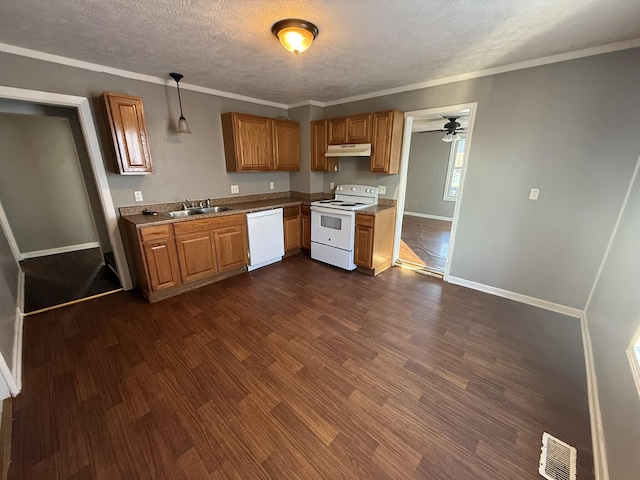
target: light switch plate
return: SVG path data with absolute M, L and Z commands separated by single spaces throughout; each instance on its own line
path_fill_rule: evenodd
M 530 191 L 529 199 L 532 200 L 537 200 L 539 196 L 539 189 L 535 188 L 532 188 Z
M 335 188 L 335 182 L 330 182 L 330 190 L 334 190 Z
M 234 194 L 238 194 L 239 192 L 239 186 L 237 185 L 231 185 L 231 193 Z
M 379 190 L 379 194 L 384 195 L 386 194 L 386 186 L 384 185 L 380 185 L 378 186 Z
M 275 182 L 271 181 L 269 183 L 269 187 L 272 191 L 275 188 L 274 183 Z
M 143 200 L 143 196 L 141 191 L 134 191 L 134 197 L 136 202 L 142 202 Z

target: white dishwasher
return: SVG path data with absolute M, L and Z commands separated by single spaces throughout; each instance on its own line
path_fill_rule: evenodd
M 248 272 L 264 266 L 280 261 L 284 254 L 283 208 L 273 209 L 246 214 L 249 248 L 249 259 Z

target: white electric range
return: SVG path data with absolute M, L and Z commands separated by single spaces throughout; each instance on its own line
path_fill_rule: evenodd
M 378 201 L 378 187 L 361 185 L 340 185 L 336 187 L 334 199 L 311 202 L 311 258 L 348 270 L 353 270 L 357 267 L 354 262 L 355 227 L 355 212 L 360 209 L 376 205 Z

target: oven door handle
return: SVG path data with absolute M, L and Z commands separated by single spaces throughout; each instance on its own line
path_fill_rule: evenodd
M 309 207 L 312 211 L 316 211 L 322 213 L 329 214 L 334 216 L 338 216 L 347 217 L 355 216 L 355 211 L 348 211 L 330 208 L 325 207 L 313 206 Z

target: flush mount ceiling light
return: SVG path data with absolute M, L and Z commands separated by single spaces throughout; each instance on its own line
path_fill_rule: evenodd
M 178 73 L 171 73 L 169 74 L 175 81 L 177 86 L 178 100 L 179 98 L 180 115 L 177 126 L 177 133 L 186 134 L 191 134 L 189 126 L 186 119 L 183 114 L 181 100 L 179 85 L 180 80 L 183 78 L 183 75 Z
M 319 33 L 318 28 L 313 24 L 307 21 L 299 19 L 285 19 L 275 23 L 272 27 L 271 31 L 279 40 L 284 48 L 297 55 L 301 52 L 307 50 Z

